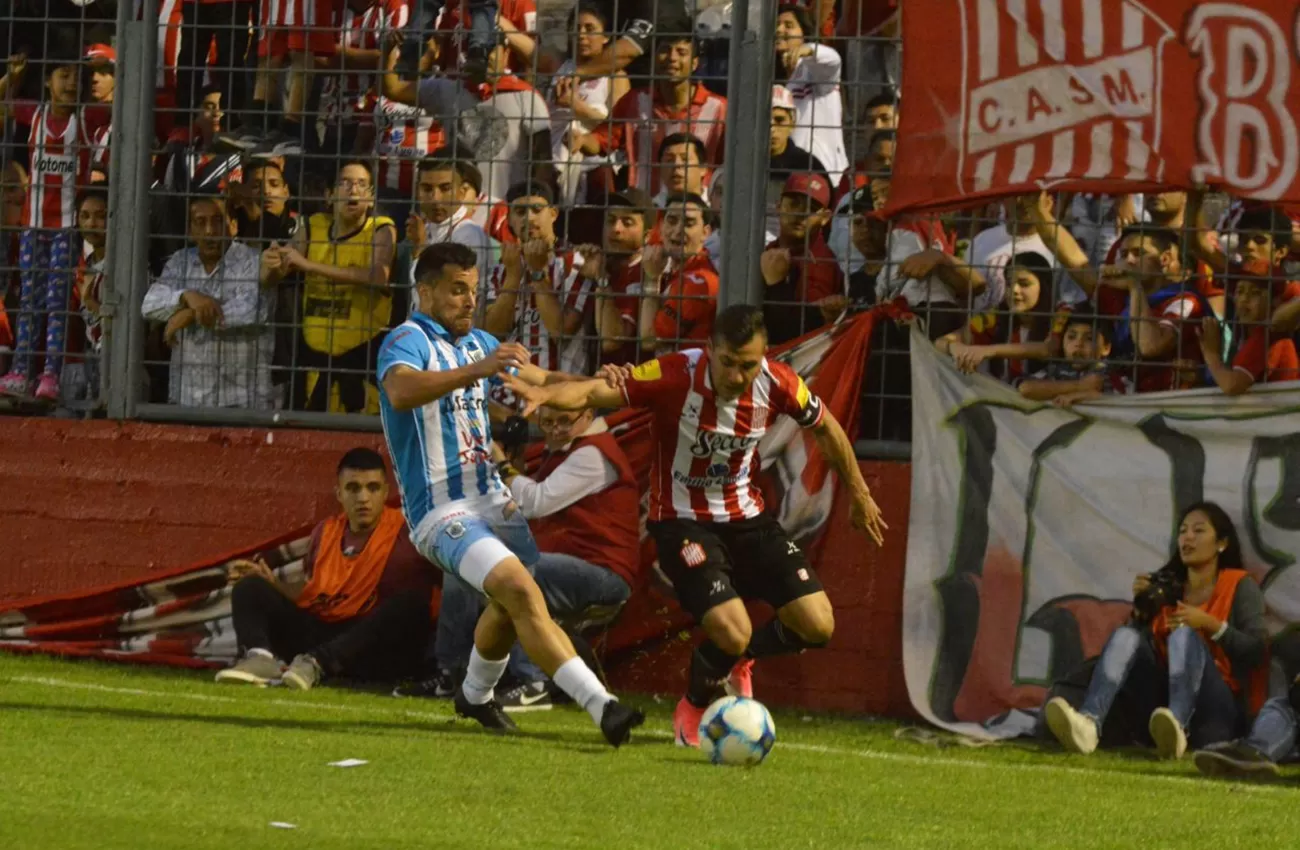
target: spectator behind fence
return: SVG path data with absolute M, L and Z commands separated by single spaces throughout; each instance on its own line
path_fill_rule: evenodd
M 262 4 L 259 22 L 258 67 L 250 113 L 240 120 L 247 135 L 261 135 L 273 153 L 280 155 L 301 154 L 304 137 L 304 115 L 312 82 L 309 75 L 317 59 L 327 62 L 336 53 L 335 18 L 344 0 L 267 0 Z M 281 79 L 287 75 L 287 92 L 281 91 Z M 315 123 L 311 122 L 309 135 L 315 135 Z
M 849 200 L 847 211 L 850 218 L 850 240 L 853 248 L 863 260 L 862 265 L 848 277 L 848 296 L 851 303 L 860 306 L 868 306 L 875 303 L 877 285 L 887 259 L 888 222 L 873 214 L 875 208 L 869 189 L 863 188 L 855 191 Z
M 675 133 L 665 137 L 660 143 L 656 155 L 660 190 L 654 197 L 655 206 L 662 208 L 671 195 L 693 194 L 708 200 L 708 185 L 712 171 L 706 164 L 706 150 L 699 138 L 691 133 Z
M 709 168 L 722 164 L 725 141 L 726 100 L 692 79 L 698 64 L 696 45 L 691 36 L 667 33 L 657 37 L 655 81 L 651 86 L 632 89 L 615 105 L 610 121 L 600 123 L 593 132 L 599 153 L 610 154 L 621 151 L 626 159 L 627 185 L 657 195 L 661 188 L 655 157 L 663 138 L 678 133 L 688 133 L 697 137 L 704 146 L 704 161 Z
M 896 136 L 893 130 L 878 131 L 870 138 L 866 157 L 841 179 L 833 200 L 836 212 L 830 228 L 829 244 L 849 275 L 860 269 L 866 260 L 854 245 L 851 235 L 851 217 L 844 214 L 852 198 L 857 197 L 858 208 L 869 208 L 879 212 L 885 206 L 896 143 Z
M 657 215 L 649 196 L 641 190 L 627 189 L 607 197 L 601 250 L 602 266 L 596 289 L 595 331 L 600 343 L 600 362 L 618 365 L 639 363 L 643 358 L 639 343 L 639 321 L 643 273 L 642 254 Z
M 165 340 L 171 348 L 168 402 L 186 407 L 228 407 L 263 410 L 275 407 L 271 379 L 274 334 L 269 322 L 274 313 L 274 290 L 266 288 L 273 280 L 270 267 L 254 248 L 234 240 L 234 225 L 227 217 L 221 198 L 196 194 L 189 199 L 188 231 L 193 247 L 181 249 L 168 260 L 159 278 L 150 285 L 141 307 L 145 319 L 165 324 Z
M 1271 313 L 1275 331 L 1286 334 L 1300 330 L 1300 286 L 1287 284 L 1288 274 L 1284 266 L 1293 248 L 1294 224 L 1282 209 L 1271 206 L 1254 206 L 1244 210 L 1236 220 L 1237 232 L 1234 254 L 1230 257 L 1223 251 L 1215 234 L 1206 228 L 1198 226 L 1195 232 L 1193 251 L 1208 270 L 1210 278 L 1225 278 L 1232 280 L 1246 278 L 1272 281 L 1275 285 L 1267 310 Z M 1194 223 L 1202 219 L 1203 193 L 1197 191 L 1188 198 L 1188 216 Z M 1215 310 L 1222 316 L 1221 306 Z
M 61 391 L 64 399 L 78 401 L 97 398 L 100 378 L 99 366 L 102 356 L 102 335 L 101 312 L 104 293 L 103 284 L 107 268 L 108 192 L 103 184 L 85 187 L 78 195 L 77 208 L 79 236 L 84 249 L 79 261 L 73 289 L 73 311 L 79 312 L 85 335 L 83 359 L 80 363 L 65 362 Z
M 458 163 L 451 158 L 452 150 L 443 148 L 419 162 L 416 176 L 415 195 L 418 207 L 407 219 L 405 232 L 415 258 L 429 244 L 448 241 L 464 245 L 475 251 L 480 277 L 480 287 L 486 292 L 490 272 L 497 263 L 500 251 L 500 244 L 472 219 L 472 208 L 465 203 L 465 197 L 477 195 L 473 187 L 467 187 L 461 173 L 466 169 L 477 169 L 472 163 Z
M 110 110 L 115 96 L 115 74 L 116 52 L 110 45 L 97 43 L 89 46 L 84 55 L 89 66 L 90 94 L 93 103 Z M 91 137 L 92 149 L 89 183 L 107 182 L 110 156 L 111 122 L 106 122 Z
M 208 195 L 226 191 L 229 185 L 242 181 L 242 162 L 240 151 L 222 145 L 219 140 L 225 117 L 222 92 L 214 86 L 207 86 L 200 93 L 192 120 L 188 125 L 174 129 L 167 139 L 163 152 L 159 158 L 160 180 L 164 195 L 154 203 L 151 212 L 157 223 L 155 233 L 167 237 L 159 242 L 169 250 L 175 250 L 183 241 L 189 195 L 196 194 Z
M 344 163 L 328 196 L 331 213 L 314 213 L 287 246 L 273 244 L 264 257 L 276 281 L 295 271 L 303 277 L 302 329 L 292 397 L 293 410 L 378 414 L 379 395 L 372 375 L 382 337 L 404 310 L 390 281 L 396 242 L 395 226 L 389 218 L 374 215 L 374 184 L 369 166 L 357 160 Z
M 779 227 L 779 216 L 776 211 L 786 183 L 793 174 L 800 173 L 818 174 L 826 178 L 831 186 L 836 184 L 828 178 L 824 164 L 814 155 L 790 140 L 795 128 L 796 115 L 794 98 L 787 88 L 778 85 L 773 87 L 770 133 L 767 199 L 768 217 L 766 239 L 768 243 L 777 238 Z
M 60 397 L 59 375 L 63 364 L 71 289 L 80 248 L 76 227 L 76 194 L 79 186 L 88 185 L 93 137 L 109 120 L 109 112 L 101 107 L 79 107 L 81 66 L 75 55 L 54 53 L 43 62 L 45 101 L 8 103 L 21 86 L 28 64 L 24 53 L 10 57 L 5 77 L 0 77 L 0 120 L 10 109 L 16 122 L 27 127 L 29 176 L 18 258 L 21 284 L 16 322 L 14 354 L 9 372 L 0 378 L 0 394 L 52 403 Z M 35 373 L 41 353 L 44 363 L 37 381 Z
M 232 619 L 241 655 L 239 662 L 216 675 L 216 681 L 265 685 L 280 678 L 290 688 L 307 691 L 329 677 L 389 681 L 412 673 L 418 665 L 428 635 L 435 568 L 412 547 L 401 511 L 385 506 L 389 489 L 385 461 L 371 449 L 355 448 L 345 454 L 338 465 L 335 495 L 343 511 L 315 527 L 302 563 L 308 583 L 294 596 L 262 560 L 242 560 L 229 563 Z M 281 659 L 292 659 L 287 671 Z
M 939 351 L 949 355 L 959 370 L 968 373 L 985 371 L 1008 383 L 1014 384 L 1041 369 L 1041 363 L 1060 350 L 1062 325 L 1055 320 L 1052 311 L 1053 270 L 1050 261 L 1039 252 L 1024 252 L 1008 257 L 1002 272 L 1005 276 L 1005 297 L 996 309 L 974 315 L 962 332 L 945 335 L 934 343 Z M 992 369 L 983 364 L 996 361 Z
M 872 97 L 865 105 L 865 116 L 864 127 L 872 132 L 887 129 L 896 129 L 898 124 L 897 99 L 892 93 L 883 92 Z
M 842 314 L 847 304 L 845 280 L 834 255 L 824 241 L 821 230 L 830 219 L 830 185 L 824 176 L 817 174 L 795 174 L 788 179 L 780 200 L 778 238 L 768 245 L 760 259 L 760 269 L 765 288 L 763 310 L 770 344 L 780 345 L 833 321 Z
M 1269 307 L 1272 293 L 1283 288 L 1271 286 L 1268 280 L 1270 269 L 1264 260 L 1243 266 L 1243 271 L 1260 275 L 1263 279 L 1239 279 L 1234 284 L 1234 301 L 1236 324 L 1233 337 L 1240 341 L 1230 365 L 1224 362 L 1222 329 L 1217 317 L 1203 316 L 1200 332 L 1200 343 L 1204 360 L 1213 381 L 1227 395 L 1238 395 L 1248 391 L 1258 382 L 1290 381 L 1300 379 L 1300 363 L 1293 340 L 1274 331 L 1270 325 Z
M 1113 322 L 1109 317 L 1099 316 L 1089 304 L 1084 310 L 1073 309 L 1058 320 L 1062 325 L 1060 346 L 1063 359 L 1053 359 L 1037 372 L 1019 384 L 1021 397 L 1039 401 L 1051 401 L 1058 406 L 1067 407 L 1108 394 L 1124 394 L 1131 392 L 1132 386 L 1123 370 L 1107 362 L 1112 350 Z
M 503 0 L 499 3 L 488 0 L 418 0 L 428 9 L 441 5 L 441 13 L 430 17 L 439 46 L 439 66 L 447 77 L 462 74 L 475 86 L 491 80 L 492 73 L 491 51 L 502 42 L 507 50 L 504 58 L 505 66 L 515 73 L 531 72 L 533 68 L 531 60 L 536 52 L 537 8 L 534 0 Z
M 1239 538 L 1230 518 L 1217 504 L 1201 502 L 1182 512 L 1175 556 L 1156 573 L 1138 576 L 1134 581 L 1135 619 L 1113 632 L 1095 667 L 1083 701 L 1076 709 L 1062 696 L 1047 701 L 1044 714 L 1047 727 L 1067 751 L 1088 755 L 1097 748 L 1108 714 L 1122 691 L 1139 716 L 1149 716 L 1148 730 L 1161 758 L 1181 759 L 1190 741 L 1197 749 L 1234 738 L 1245 732 L 1246 722 L 1263 704 L 1268 674 L 1263 594 L 1244 568 Z
M 489 55 L 488 70 L 489 82 L 469 89 L 463 81 L 440 76 L 428 76 L 417 82 L 401 80 L 393 70 L 395 55 L 390 54 L 389 71 L 383 76 L 383 94 L 395 102 L 422 107 L 450 134 L 449 143 L 456 157 L 475 160 L 484 180 L 483 190 L 490 199 L 498 198 L 512 185 L 529 180 L 541 184 L 553 184 L 554 171 L 551 160 L 550 117 L 545 101 L 528 83 L 508 71 L 506 64 L 508 50 L 500 43 Z
M 386 98 L 380 98 L 374 112 L 375 118 L 373 153 L 377 161 L 376 179 L 378 188 L 381 212 L 393 220 L 399 232 L 406 232 L 412 197 L 419 201 L 417 185 L 422 165 L 429 158 L 437 156 L 449 157 L 451 152 L 445 149 L 446 137 L 442 129 L 432 117 L 422 109 L 394 102 Z
M 817 31 L 807 11 L 797 5 L 787 4 L 778 8 L 774 43 L 776 58 L 777 77 L 791 93 L 796 105 L 796 127 L 793 137 L 795 144 L 817 156 L 827 169 L 834 184 L 850 166 L 845 147 L 840 87 L 842 60 L 836 51 L 825 45 L 809 43 L 808 39 L 817 37 Z
M 680 347 L 707 342 L 712 332 L 720 281 L 719 275 L 705 247 L 705 241 L 714 228 L 713 212 L 705 200 L 697 195 L 678 195 L 669 197 L 663 212 L 662 245 L 649 245 L 642 253 L 642 280 L 639 330 L 643 354 L 672 352 Z
M 560 202 L 568 208 L 588 196 L 588 177 L 593 168 L 610 165 L 610 158 L 600 156 L 599 141 L 590 134 L 603 121 L 608 119 L 613 108 L 630 89 L 626 73 L 586 77 L 577 75 L 577 63 L 596 58 L 612 41 L 608 10 L 595 0 L 581 0 L 569 14 L 567 33 L 571 38 L 570 54 L 556 71 L 548 97 L 551 120 L 552 157 L 559 174 Z
M 255 0 L 195 0 L 180 3 L 184 30 L 177 70 L 178 106 L 188 112 L 201 97 L 202 79 L 206 76 L 222 94 L 224 102 L 241 123 L 248 105 L 253 74 L 249 71 L 257 50 L 256 33 L 250 22 L 256 22 L 259 3 Z
M 362 153 L 386 141 L 385 129 L 378 99 L 379 76 L 385 68 L 384 38 L 389 34 L 401 31 L 407 24 L 410 13 L 408 0 L 342 0 L 337 21 L 335 53 L 329 58 L 316 60 L 316 71 L 330 70 L 321 83 L 320 111 L 319 120 L 325 127 L 320 149 L 327 156 L 346 156 Z M 427 64 L 422 59 L 421 74 L 432 70 L 431 58 Z M 308 137 L 316 137 L 313 123 Z M 417 158 L 431 151 L 434 147 L 427 147 Z M 405 198 L 410 199 L 409 186 Z
M 280 159 L 256 158 L 243 170 L 242 179 L 228 183 L 229 203 L 238 239 L 261 251 L 272 243 L 290 241 L 300 225 L 299 215 L 290 207 L 291 192 L 284 173 L 284 167 Z
M 559 213 L 549 186 L 522 184 L 512 187 L 507 194 L 510 229 L 519 241 L 501 246 L 501 263 L 493 270 L 485 298 L 483 328 L 500 339 L 519 342 L 529 350 L 533 363 L 543 369 L 584 375 L 590 368 L 587 346 L 580 333 L 588 313 L 594 279 L 584 274 L 584 266 L 593 259 L 559 246 L 555 228 Z
M 1013 255 L 1032 253 L 1042 256 L 1052 270 L 1047 277 L 1044 304 L 1051 304 L 1054 300 L 1081 301 L 1085 294 L 1072 284 L 1069 292 L 1057 292 L 1054 280 L 1055 256 L 1038 234 L 1036 208 L 1039 203 L 1054 204 L 1051 196 L 1042 192 L 1005 198 L 1001 204 L 1004 220 L 975 234 L 969 248 L 968 261 L 983 277 L 987 285 L 973 301 L 972 311 L 983 312 L 996 309 L 1005 299 L 1009 282 L 1007 278 L 1007 266 Z M 1050 205 L 1045 211 L 1050 214 Z
M 547 451 L 533 476 L 522 475 L 494 443 L 493 458 L 520 512 L 529 520 L 541 553 L 532 572 L 552 617 L 581 644 L 579 633 L 586 626 L 611 622 L 637 585 L 640 572 L 640 537 L 637 517 L 640 493 L 631 464 L 604 422 L 589 411 L 574 413 L 543 408 L 537 415 Z M 480 605 L 478 596 L 461 582 L 446 585 L 437 638 L 451 643 L 461 667 L 467 661 Z M 506 711 L 549 710 L 555 697 L 562 697 L 516 642 L 507 669 L 517 684 L 497 697 Z

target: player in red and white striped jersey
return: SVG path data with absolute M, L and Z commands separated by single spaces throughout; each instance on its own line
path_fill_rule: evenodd
M 525 402 L 524 415 L 540 404 L 559 409 L 638 407 L 652 411 L 651 501 L 647 529 L 656 541 L 660 566 L 673 584 L 680 603 L 702 625 L 707 637 L 693 654 L 688 691 L 674 714 L 677 743 L 698 746 L 698 724 L 705 708 L 720 695 L 730 675 L 735 689 L 752 696 L 748 667 L 751 660 L 825 645 L 834 629 L 831 603 L 804 553 L 765 509 L 756 477 L 761 467 L 757 446 L 784 415 L 811 433 L 850 494 L 852 523 L 881 544 L 884 522 L 858 467 L 851 442 L 839 424 L 790 367 L 766 359 L 767 335 L 760 306 L 736 305 L 719 313 L 708 347 L 663 356 L 632 369 L 622 389 L 613 388 L 603 379 L 533 387 L 509 376 L 503 380 Z M 742 599 L 762 599 L 776 609 L 776 618 L 754 631 Z
M 510 227 L 520 242 L 502 246 L 502 262 L 493 270 L 484 299 L 488 306 L 482 327 L 501 338 L 519 342 L 531 350 L 533 363 L 549 371 L 562 371 L 574 374 L 589 374 L 588 346 L 582 335 L 594 281 L 583 274 L 584 258 L 573 250 L 557 249 L 554 227 L 559 214 L 549 187 L 518 184 L 508 191 Z

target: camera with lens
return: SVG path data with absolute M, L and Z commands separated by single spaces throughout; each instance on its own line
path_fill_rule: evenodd
M 509 416 L 499 428 L 494 428 L 494 437 L 508 457 L 514 458 L 519 451 L 525 447 L 529 441 L 530 435 L 529 423 L 525 418 L 517 416 Z
M 1186 583 L 1170 568 L 1162 568 L 1150 576 L 1149 583 L 1146 588 L 1135 596 L 1133 602 L 1133 619 L 1135 623 L 1146 625 L 1151 623 L 1165 607 L 1175 606 L 1183 597 Z

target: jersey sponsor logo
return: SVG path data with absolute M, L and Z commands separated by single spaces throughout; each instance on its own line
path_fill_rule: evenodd
M 734 484 L 744 479 L 746 467 L 742 467 L 737 473 L 731 475 L 728 464 L 716 464 L 709 467 L 705 476 L 690 476 L 677 470 L 673 471 L 672 476 L 675 481 L 685 487 L 699 489 L 709 489 Z M 721 470 L 721 474 L 715 475 L 711 474 L 716 470 Z
M 650 360 L 636 367 L 632 371 L 631 376 L 634 380 L 647 382 L 660 380 L 662 377 L 662 371 L 661 366 L 658 360 Z
M 440 401 L 441 413 L 472 413 L 487 409 L 486 399 L 463 395 L 443 396 Z
M 61 176 L 75 176 L 77 169 L 77 161 L 75 156 L 60 156 L 45 154 L 38 156 L 34 170 L 39 174 L 45 174 Z
M 805 582 L 810 580 L 810 576 L 809 571 L 805 568 L 798 569 L 796 574 L 800 580 Z
M 717 454 L 730 455 L 739 451 L 747 451 L 758 444 L 761 438 L 757 436 L 740 436 L 726 435 L 700 429 L 690 450 L 693 456 L 702 458 Z
M 684 541 L 680 554 L 682 562 L 687 566 L 693 568 L 701 566 L 707 560 L 707 556 L 702 546 L 698 543 L 688 541 Z

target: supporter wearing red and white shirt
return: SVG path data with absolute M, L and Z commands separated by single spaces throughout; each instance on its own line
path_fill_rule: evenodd
M 595 315 L 595 330 L 600 343 L 600 358 L 602 365 L 608 363 L 619 365 L 639 363 L 649 356 L 640 349 L 638 332 L 642 282 L 642 253 L 656 216 L 651 200 L 647 194 L 636 188 L 609 195 L 605 203 L 605 219 L 600 251 L 603 259 L 603 273 L 596 285 L 597 305 Z
M 804 553 L 766 510 L 757 479 L 761 464 L 757 446 L 786 416 L 812 433 L 820 449 L 850 495 L 852 524 L 882 543 L 880 513 L 861 474 L 850 441 L 835 418 L 789 366 L 766 358 L 767 339 L 760 308 L 739 304 L 720 313 L 707 349 L 694 349 L 653 359 L 634 369 L 620 388 L 612 388 L 604 379 L 533 386 L 512 378 L 506 382 L 526 401 L 526 411 L 542 404 L 557 410 L 632 406 L 650 411 L 652 446 L 648 532 L 655 539 L 660 566 L 672 583 L 679 603 L 702 625 L 708 639 L 694 652 L 687 694 L 675 711 L 674 724 L 679 743 L 697 745 L 699 720 L 741 657 L 762 658 L 825 645 L 834 629 L 830 602 Z M 763 599 L 777 611 L 766 627 L 752 628 L 741 598 Z M 747 666 L 738 672 L 738 687 L 753 692 Z
M 516 73 L 532 72 L 532 61 L 536 48 L 537 7 L 534 0 L 501 0 L 498 4 L 497 26 L 506 36 L 506 46 L 509 51 L 508 69 Z M 467 46 L 470 30 L 470 16 L 466 0 L 447 0 L 433 27 L 438 34 L 438 65 L 445 73 L 459 70 L 463 48 Z
M 558 250 L 554 227 L 559 214 L 549 187 L 520 184 L 509 190 L 510 227 L 520 242 L 502 246 L 502 262 L 493 271 L 484 300 L 487 306 L 482 327 L 503 340 L 518 341 L 530 350 L 534 364 L 545 370 L 588 375 L 589 363 L 587 345 L 581 334 L 587 316 L 593 280 L 583 274 L 583 266 L 589 259 L 572 250 Z
M 698 65 L 694 42 L 689 37 L 677 39 L 666 36 L 660 40 L 656 56 L 656 84 L 631 90 L 615 106 L 609 122 L 601 122 L 582 146 L 583 153 L 609 154 L 621 150 L 627 159 L 628 185 L 655 194 L 661 189 L 655 156 L 664 137 L 683 132 L 696 136 L 704 145 L 706 166 L 712 168 L 722 164 L 725 136 L 726 100 L 691 79 Z
M 1256 383 L 1300 380 L 1300 362 L 1294 342 L 1290 337 L 1275 333 L 1269 326 L 1272 288 L 1268 282 L 1246 279 L 1237 282 L 1234 288 L 1234 301 L 1239 332 L 1246 335 L 1229 366 L 1223 361 L 1222 334 L 1218 320 L 1210 316 L 1202 320 L 1200 342 L 1205 362 L 1214 381 L 1225 394 L 1236 395 L 1246 392 Z
M 280 70 L 289 67 L 287 96 L 283 98 L 284 108 L 278 132 L 268 138 L 277 142 L 275 151 L 281 154 L 300 153 L 299 140 L 305 138 L 303 117 L 310 88 L 309 75 L 316 61 L 327 60 L 337 52 L 335 30 L 343 0 L 263 0 L 259 22 L 258 69 L 250 113 L 242 118 L 246 129 L 256 133 L 270 128 L 270 108 L 280 102 L 278 94 Z
M 321 108 L 326 126 L 325 152 L 346 154 L 353 150 L 358 130 L 381 117 L 383 103 L 379 102 L 380 74 L 384 69 L 384 42 L 390 33 L 404 28 L 409 21 L 410 9 L 407 0 L 345 0 L 337 33 L 336 51 L 333 55 L 316 61 L 317 70 L 325 68 L 336 71 L 325 78 L 321 98 Z M 376 145 L 382 140 L 377 133 Z
M 419 208 L 406 219 L 405 232 L 416 259 L 427 245 L 448 241 L 464 245 L 475 251 L 481 291 L 486 294 L 490 285 L 490 276 L 498 261 L 500 245 L 473 221 L 465 204 L 462 171 L 468 164 L 458 163 L 450 158 L 450 150 L 443 149 L 420 161 L 416 177 L 415 197 Z M 414 262 L 411 271 L 414 286 Z
M 720 281 L 718 272 L 705 246 L 705 242 L 714 225 L 713 211 L 703 199 L 693 194 L 669 197 L 662 219 L 663 243 L 648 245 L 642 255 L 642 278 L 639 322 L 642 350 L 662 353 L 673 350 L 683 344 L 706 342 L 712 332 Z
M 402 227 L 415 194 L 416 172 L 420 162 L 444 147 L 446 140 L 442 127 L 429 115 L 417 107 L 408 106 L 380 97 L 374 109 L 374 154 L 377 160 L 376 182 L 384 212 Z M 396 218 L 390 213 L 400 213 Z
M 66 340 L 66 314 L 80 246 L 76 230 L 76 193 L 89 182 L 92 139 L 109 121 L 109 111 L 99 106 L 78 108 L 81 68 L 77 59 L 50 58 L 45 61 L 45 86 L 49 99 L 41 103 L 19 102 L 11 106 L 16 123 L 27 126 L 30 178 L 24 205 L 23 230 L 20 237 L 19 266 L 22 281 L 15 339 L 15 351 L 9 374 L 0 378 L 0 394 L 23 398 L 33 394 L 41 401 L 54 402 L 59 399 L 59 380 Z M 20 87 L 26 70 L 26 55 L 11 56 L 7 73 L 0 81 L 0 102 Z M 33 380 L 37 354 L 45 353 L 43 371 L 35 386 Z
M 804 173 L 791 175 L 786 182 L 779 203 L 779 230 L 777 238 L 767 245 L 760 263 L 764 285 L 764 313 L 770 341 L 779 345 L 835 320 L 847 307 L 847 284 L 837 260 L 821 235 L 821 230 L 829 219 L 830 185 L 824 175 Z

